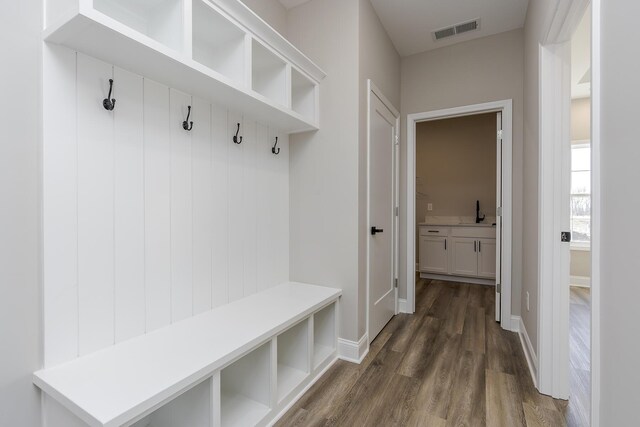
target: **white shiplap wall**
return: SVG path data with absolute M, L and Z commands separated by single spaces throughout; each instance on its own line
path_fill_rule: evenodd
M 46 45 L 44 55 L 43 222 L 45 366 L 51 366 L 131 338 L 286 281 L 289 273 L 289 187 L 288 137 L 239 113 L 210 103 L 87 56 L 58 46 Z M 115 111 L 109 112 L 101 106 L 107 94 L 109 77 L 114 79 Z M 188 105 L 192 105 L 193 130 L 187 133 L 182 127 Z M 238 146 L 231 141 L 239 121 L 244 142 Z M 276 157 L 270 152 L 276 135 L 282 152 Z

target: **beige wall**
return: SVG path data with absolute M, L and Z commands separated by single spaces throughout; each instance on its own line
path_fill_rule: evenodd
M 640 209 L 640 194 L 635 188 L 640 179 L 640 145 L 638 141 L 638 115 L 637 96 L 640 92 L 640 82 L 637 77 L 637 72 L 640 68 L 640 57 L 636 54 L 640 35 L 636 21 L 640 13 L 640 2 L 623 0 L 602 0 L 601 33 L 601 124 L 601 192 L 600 275 L 601 283 L 600 296 L 601 364 L 600 381 L 601 415 L 600 426 L 623 426 L 638 425 L 638 415 L 640 372 L 637 365 L 640 358 L 640 342 L 638 338 L 638 302 L 640 298 L 640 287 L 638 283 L 638 242 L 640 238 L 640 228 L 636 226 Z M 598 274 L 594 267 L 594 276 Z
M 240 0 L 250 8 L 259 16 L 277 31 L 281 34 L 286 37 L 287 33 L 287 9 L 277 0 Z
M 571 138 L 573 142 L 578 142 L 586 140 L 590 140 L 590 113 L 591 104 L 589 98 L 572 99 L 571 108 Z M 590 251 L 578 250 L 571 250 L 570 269 L 571 276 L 590 277 L 591 271 Z
M 491 216 L 495 216 L 496 196 L 496 114 L 493 113 L 419 123 L 417 127 L 416 146 L 416 173 L 417 179 L 416 190 L 425 195 L 417 197 L 416 204 L 417 218 L 421 222 L 426 215 L 459 216 L 475 216 L 476 199 L 480 201 L 481 211 Z M 432 203 L 433 211 L 427 212 L 427 203 Z
M 40 105 L 41 59 L 42 0 L 26 0 L 18 2 L 5 2 L 0 17 L 0 26 L 3 35 L 0 39 L 0 50 L 3 54 L 3 65 L 0 69 L 0 93 L 9 101 L 0 105 L 0 192 L 1 198 L 0 225 L 0 340 L 2 347 L 0 370 L 0 426 L 14 426 L 35 427 L 41 425 L 40 412 L 41 407 L 40 392 L 32 383 L 32 373 L 42 367 L 41 281 L 40 242 L 41 207 L 40 196 L 41 109 Z
M 522 253 L 522 225 L 523 113 L 523 30 L 515 30 L 403 58 L 401 65 L 401 111 L 403 119 L 401 127 L 401 176 L 406 177 L 407 154 L 406 149 L 406 118 L 407 114 L 507 99 L 513 100 L 513 218 L 512 310 L 515 315 L 519 314 Z M 401 265 L 406 265 L 406 224 L 401 221 Z M 406 272 L 404 268 L 400 272 L 400 298 L 406 298 Z M 406 182 L 403 178 L 401 182 L 401 208 L 407 204 Z M 401 212 L 402 218 L 407 212 Z

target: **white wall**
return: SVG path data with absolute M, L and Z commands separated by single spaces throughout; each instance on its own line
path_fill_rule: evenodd
M 513 176 L 512 303 L 513 315 L 519 314 L 523 232 L 522 189 L 523 150 L 522 145 L 523 115 L 523 30 L 516 30 L 402 58 L 402 74 L 401 111 L 402 115 L 401 176 L 406 177 L 407 152 L 406 147 L 406 118 L 408 114 L 513 98 Z M 401 222 L 401 265 L 406 265 L 406 224 Z M 406 271 L 402 268 L 399 288 L 402 299 L 406 294 Z M 403 178 L 401 182 L 401 208 L 407 204 L 406 182 Z M 402 219 L 407 213 L 401 213 Z
M 640 359 L 640 342 L 638 338 L 637 304 L 640 299 L 640 288 L 637 277 L 638 254 L 637 243 L 640 238 L 640 228 L 634 226 L 640 211 L 640 195 L 637 190 L 637 184 L 640 180 L 640 145 L 637 138 L 638 109 L 636 100 L 640 90 L 637 72 L 640 67 L 640 60 L 637 54 L 637 44 L 640 37 L 636 21 L 640 13 L 640 3 L 620 0 L 602 1 L 602 14 L 600 20 L 602 26 L 601 57 L 602 76 L 601 133 L 601 260 L 600 266 L 601 300 L 601 391 L 601 413 L 600 426 L 612 426 L 633 425 L 637 423 L 637 409 L 640 402 L 640 371 L 637 366 Z
M 271 26 L 282 35 L 286 37 L 287 27 L 286 29 L 287 9 L 277 0 L 240 0 Z
M 288 11 L 287 34 L 292 42 L 328 73 L 320 88 L 320 130 L 314 133 L 291 136 L 291 279 L 343 288 L 340 337 L 357 342 L 366 331 L 366 121 L 366 80 L 371 78 L 392 102 L 399 103 L 399 57 L 369 2 L 365 0 L 313 0 Z
M 290 210 L 291 216 L 290 273 L 291 279 L 343 289 L 340 319 L 340 337 L 351 340 L 359 340 L 358 245 L 358 63 L 358 0 L 313 0 L 288 11 L 287 30 L 289 39 L 328 74 L 320 86 L 320 131 L 291 136 L 290 153 Z
M 41 128 L 40 109 L 40 41 L 42 2 L 37 0 L 4 3 L 0 15 L 0 49 L 3 53 L 3 65 L 0 69 L 0 91 L 4 101 L 0 107 L 0 338 L 3 347 L 0 353 L 0 426 L 36 427 L 40 425 L 40 394 L 32 383 L 32 372 L 41 367 L 42 361 L 41 343 L 40 286 L 40 132 Z
M 60 46 L 45 46 L 44 61 L 43 223 L 44 333 L 45 366 L 50 366 L 81 356 L 257 292 L 289 279 L 289 223 L 288 136 L 232 111 Z M 102 106 L 111 76 L 114 80 L 115 110 L 108 112 Z M 181 128 L 190 104 L 193 128 L 190 133 Z M 244 142 L 238 146 L 231 141 L 239 121 Z M 274 157 L 270 149 L 275 136 L 279 136 L 280 154 Z

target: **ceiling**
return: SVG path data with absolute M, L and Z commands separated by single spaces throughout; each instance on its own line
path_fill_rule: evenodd
M 287 9 L 289 9 L 295 7 L 304 3 L 308 2 L 310 0 L 279 0 L 280 3 Z
M 572 38 L 571 43 L 571 92 L 572 98 L 584 98 L 590 96 L 590 90 L 591 84 L 590 71 L 591 54 L 590 56 L 591 40 L 591 23 L 590 19 L 591 15 L 591 7 L 589 6 L 585 13 Z
M 406 56 L 442 47 L 523 27 L 529 0 L 374 0 L 370 0 L 391 39 L 401 56 Z M 480 18 L 480 29 L 471 32 L 454 36 L 438 41 L 434 41 L 433 31 L 472 20 Z

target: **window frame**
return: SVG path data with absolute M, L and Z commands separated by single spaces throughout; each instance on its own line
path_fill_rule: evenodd
M 573 172 L 587 172 L 587 170 L 580 169 L 573 170 L 573 149 L 586 148 L 590 149 L 590 159 L 591 157 L 591 142 L 588 138 L 584 140 L 571 140 L 571 161 L 570 174 L 573 175 Z M 591 246 L 591 242 L 577 242 L 572 239 L 570 245 L 570 250 L 585 251 L 590 251 Z M 588 195 L 591 200 L 592 194 L 591 187 L 589 193 L 585 193 L 575 194 L 570 191 L 569 196 L 570 200 L 575 196 L 584 196 Z M 573 216 L 570 211 L 570 228 L 573 235 Z M 590 176 L 592 172 L 590 163 L 590 167 L 588 171 Z M 589 225 L 591 228 L 591 214 L 589 217 Z

